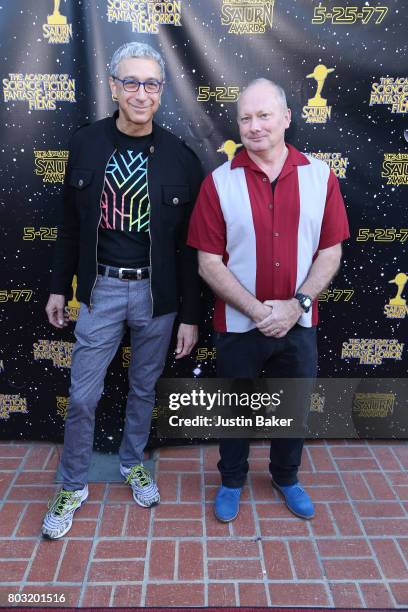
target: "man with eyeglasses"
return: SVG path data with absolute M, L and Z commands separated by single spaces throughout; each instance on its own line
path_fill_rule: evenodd
M 95 410 L 102 393 L 106 371 L 118 348 L 127 325 L 130 329 L 132 347 L 125 426 L 119 453 L 121 475 L 131 487 L 135 501 L 143 507 L 151 507 L 160 501 L 157 485 L 143 463 L 143 452 L 149 436 L 156 383 L 163 370 L 175 318 L 179 314 L 176 360 L 188 355 L 196 343 L 200 288 L 195 250 L 185 245 L 189 216 L 202 179 L 201 163 L 191 149 L 182 141 L 152 121 L 159 107 L 164 81 L 164 63 L 160 54 L 147 44 L 133 42 L 124 45 L 115 52 L 111 61 L 109 81 L 113 100 L 119 104 L 113 116 L 80 128 L 72 137 L 65 180 L 62 212 L 54 258 L 51 293 L 46 309 L 50 324 L 61 330 L 68 324 L 68 317 L 64 309 L 74 274 L 77 275 L 77 296 L 81 306 L 75 330 L 76 341 L 72 356 L 70 396 L 60 468 L 63 486 L 51 503 L 43 523 L 42 534 L 51 540 L 65 535 L 71 527 L 74 513 L 88 497 L 88 473 L 93 445 Z

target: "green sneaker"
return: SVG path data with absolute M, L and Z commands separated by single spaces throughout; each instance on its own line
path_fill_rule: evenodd
M 129 484 L 132 489 L 134 501 L 143 507 L 150 507 L 156 505 L 160 502 L 160 494 L 156 483 L 147 469 L 141 464 L 139 464 L 129 468 L 120 465 L 120 474 L 124 477 L 127 484 Z
M 42 536 L 48 539 L 57 539 L 62 537 L 71 529 L 74 513 L 88 497 L 88 486 L 86 485 L 82 490 L 68 491 L 63 489 L 58 492 L 54 498 L 48 505 L 48 511 L 44 518 L 42 529 Z

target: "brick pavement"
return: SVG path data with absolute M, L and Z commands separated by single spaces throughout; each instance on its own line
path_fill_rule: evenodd
M 212 513 L 212 502 L 219 479 L 216 467 L 218 452 L 215 446 L 162 448 L 157 454 L 156 470 L 163 502 L 152 511 L 141 508 L 132 501 L 130 489 L 120 484 L 91 484 L 89 501 L 76 513 L 74 525 L 68 536 L 56 542 L 42 541 L 39 531 L 47 500 L 56 489 L 53 482 L 59 449 L 52 444 L 22 443 L 0 443 L 0 605 L 7 605 L 6 593 L 65 593 L 65 606 L 310 606 L 386 608 L 408 607 L 408 445 L 403 442 L 338 441 L 307 443 L 300 479 L 316 503 L 316 518 L 309 523 L 292 516 L 272 489 L 266 472 L 268 447 L 260 441 L 252 445 L 250 478 L 242 496 L 241 512 L 237 520 L 228 525 L 217 522 Z

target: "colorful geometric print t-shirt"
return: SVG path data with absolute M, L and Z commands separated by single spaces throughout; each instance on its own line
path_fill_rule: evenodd
M 105 172 L 104 186 L 101 198 L 101 217 L 98 233 L 98 249 L 97 258 L 99 263 L 116 267 L 137 268 L 148 267 L 150 263 L 150 236 L 149 232 L 150 212 L 147 177 L 148 152 L 152 141 L 152 135 L 137 137 L 129 136 L 121 132 L 116 127 L 116 132 L 119 148 L 115 150 L 108 163 Z

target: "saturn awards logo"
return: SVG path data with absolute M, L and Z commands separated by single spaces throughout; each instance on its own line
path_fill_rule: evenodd
M 273 24 L 273 15 L 275 0 L 223 0 L 221 10 L 221 24 L 227 26 L 229 34 L 245 35 L 248 34 L 264 34 L 268 28 L 271 29 Z
M 69 316 L 69 321 L 75 321 L 78 319 L 80 307 L 80 303 L 78 301 L 76 296 L 77 286 L 77 277 L 78 276 L 74 275 L 72 283 L 72 298 L 68 302 L 66 309 Z
M 396 295 L 389 300 L 388 304 L 385 305 L 384 309 L 384 313 L 387 318 L 392 319 L 401 319 L 405 318 L 408 314 L 408 308 L 406 299 L 402 297 L 408 278 L 407 274 L 400 272 L 395 275 L 394 279 L 387 281 L 391 284 L 395 284 L 397 288 Z
M 408 185 L 408 153 L 401 153 L 385 153 L 382 168 L 381 177 L 387 179 L 387 185 Z
M 61 0 L 54 0 L 54 9 L 52 14 L 47 16 L 47 24 L 43 24 L 43 37 L 51 44 L 68 44 L 73 37 L 72 24 L 67 24 L 67 17 L 60 13 L 60 6 Z
M 66 150 L 34 150 L 35 164 L 35 175 L 43 177 L 43 183 L 63 183 L 69 152 Z
M 319 64 L 314 69 L 313 73 L 308 74 L 306 78 L 312 78 L 316 81 L 317 87 L 315 95 L 308 100 L 307 106 L 304 106 L 302 110 L 302 116 L 306 121 L 306 123 L 316 123 L 321 124 L 326 123 L 331 117 L 331 113 L 332 107 L 327 105 L 327 99 L 323 98 L 321 95 L 326 78 L 330 73 L 334 71 L 334 68 L 327 68 L 324 64 Z
M 129 346 L 123 346 L 122 349 L 122 367 L 127 369 L 130 365 L 131 357 L 131 347 Z
M 383 418 L 393 414 L 396 396 L 392 393 L 356 393 L 353 400 L 352 410 L 355 415 L 366 418 L 381 417 Z
M 69 398 L 65 396 L 56 396 L 56 408 L 57 414 L 65 420 L 67 416 L 68 405 L 69 403 Z
M 242 147 L 242 144 L 238 143 L 236 143 L 232 140 L 229 139 L 224 142 L 221 146 L 221 147 L 217 149 L 217 152 L 226 154 L 229 162 L 230 161 L 231 161 L 235 155 L 236 152 L 238 148 Z

